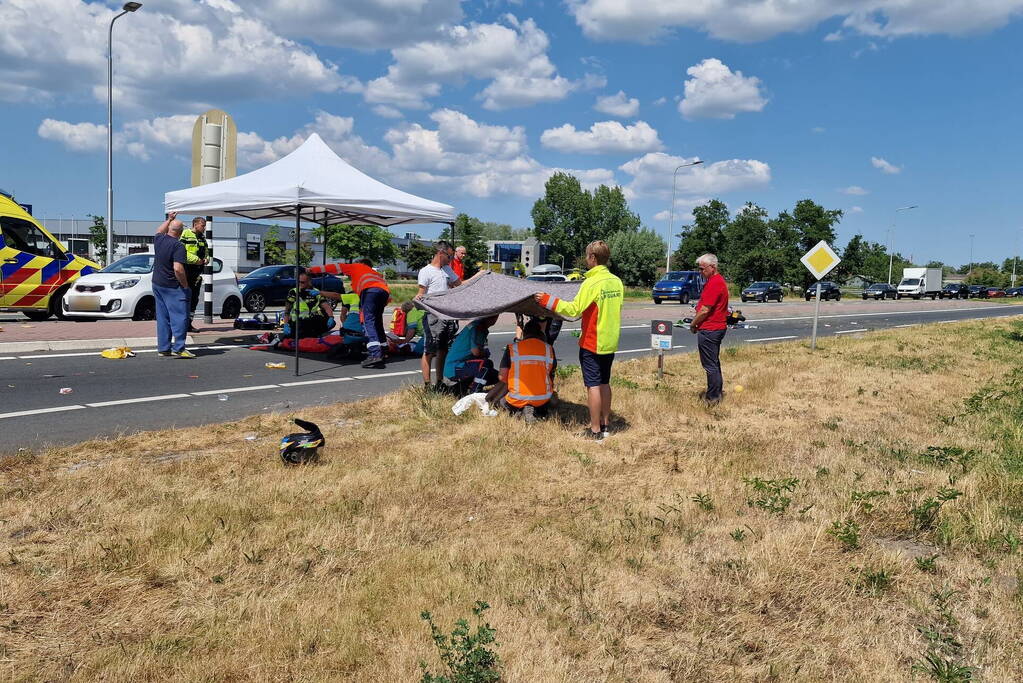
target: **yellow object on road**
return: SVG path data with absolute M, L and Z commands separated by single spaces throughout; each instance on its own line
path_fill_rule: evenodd
M 278 363 L 268 362 L 265 365 L 266 368 L 271 369 L 286 369 L 286 364 L 282 362 Z
M 124 346 L 122 347 L 114 347 L 103 350 L 100 355 L 109 359 L 121 359 L 135 357 L 136 354 L 128 347 Z
M 735 385 L 734 390 L 734 392 L 739 393 L 741 393 L 744 389 L 745 388 L 741 385 Z

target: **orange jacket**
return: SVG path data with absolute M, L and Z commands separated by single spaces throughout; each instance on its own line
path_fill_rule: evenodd
M 507 384 L 508 392 L 505 399 L 509 405 L 519 408 L 529 405 L 536 406 L 545 405 L 551 398 L 553 391 L 551 373 L 554 361 L 553 348 L 541 339 L 529 338 L 512 343 L 508 347 L 511 364 L 509 368 Z
M 313 266 L 308 271 L 313 274 L 325 273 L 346 275 L 351 278 L 352 288 L 355 293 L 360 295 L 365 289 L 376 288 L 389 292 L 389 289 L 382 275 L 370 267 L 360 263 L 343 263 L 339 264 L 329 264 L 322 266 Z

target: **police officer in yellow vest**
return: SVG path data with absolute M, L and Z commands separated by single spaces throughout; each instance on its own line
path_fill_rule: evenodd
M 295 289 L 290 290 L 287 296 L 284 314 L 282 321 L 285 326 L 283 335 L 287 337 L 294 337 L 294 330 L 292 324 L 298 325 L 298 337 L 320 337 L 333 327 L 335 323 L 333 308 L 318 290 L 312 288 L 309 273 L 303 272 L 299 274 L 297 294 Z
M 522 328 L 522 338 L 508 345 L 500 365 L 500 382 L 488 393 L 487 400 L 514 414 L 521 413 L 527 422 L 546 417 L 548 408 L 554 393 L 553 384 L 557 363 L 553 347 L 546 340 L 545 322 L 533 317 Z
M 202 275 L 204 267 L 210 257 L 210 251 L 205 235 L 207 224 L 205 218 L 195 217 L 192 222 L 192 227 L 183 230 L 180 239 L 186 250 L 186 278 L 189 283 L 191 296 L 189 312 L 189 333 L 199 331 L 193 326 L 192 321 L 203 287 Z

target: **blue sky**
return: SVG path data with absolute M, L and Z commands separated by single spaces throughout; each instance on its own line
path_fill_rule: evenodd
M 920 205 L 898 215 L 895 248 L 914 259 L 966 263 L 974 232 L 974 259 L 1000 261 L 1012 253 L 1023 226 L 1014 202 L 1019 193 L 1021 66 L 1013 48 L 1021 43 L 1023 0 L 935 3 L 931 0 L 781 3 L 765 0 L 685 2 L 670 0 L 571 0 L 567 2 L 423 0 L 319 0 L 296 6 L 281 0 L 149 0 L 139 12 L 119 19 L 115 31 L 115 218 L 154 218 L 162 212 L 163 192 L 188 186 L 191 122 L 208 107 L 231 112 L 240 132 L 239 171 L 251 170 L 287 153 L 314 130 L 354 166 L 402 189 L 453 205 L 485 220 L 530 226 L 529 210 L 549 174 L 560 168 L 578 174 L 585 184 L 620 183 L 646 225 L 666 235 L 673 167 L 698 158 L 705 165 L 679 173 L 676 228 L 685 222 L 693 205 L 717 197 L 734 209 L 751 200 L 775 213 L 806 197 L 844 211 L 839 246 L 855 233 L 885 242 L 897 206 Z M 105 37 L 116 4 L 69 0 L 4 0 L 0 5 L 0 119 L 5 131 L 0 184 L 45 217 L 105 212 Z

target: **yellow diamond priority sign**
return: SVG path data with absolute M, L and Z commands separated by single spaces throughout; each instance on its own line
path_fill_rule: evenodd
M 841 260 L 828 244 L 822 240 L 802 257 L 801 261 L 816 279 L 820 280 L 839 264 Z

